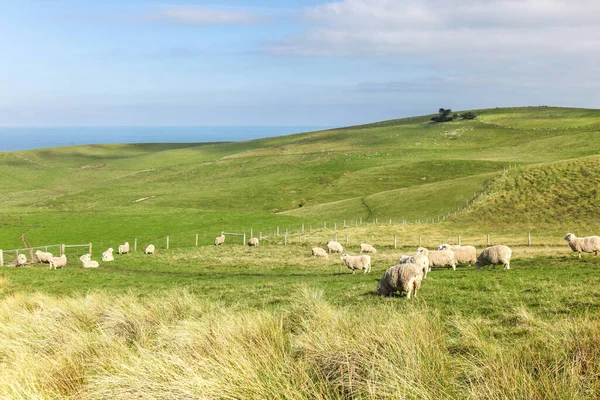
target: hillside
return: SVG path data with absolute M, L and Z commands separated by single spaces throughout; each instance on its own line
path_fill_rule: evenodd
M 597 180 L 580 180 L 571 169 L 558 167 L 561 161 L 593 156 L 600 152 L 600 110 L 535 107 L 477 110 L 477 120 L 435 124 L 427 116 L 388 121 L 367 125 L 236 143 L 157 145 L 104 145 L 67 147 L 0 154 L 1 247 L 8 248 L 22 245 L 21 235 L 25 233 L 29 244 L 44 244 L 56 241 L 109 243 L 133 236 L 158 238 L 168 234 L 200 233 L 202 243 L 208 243 L 220 230 L 267 230 L 273 227 L 345 219 L 428 219 L 448 215 L 476 199 L 479 205 L 472 218 L 484 217 L 491 223 L 504 222 L 515 204 L 525 204 L 530 194 L 516 191 L 524 186 L 521 179 L 500 184 L 497 180 L 498 173 L 512 166 L 537 165 L 540 169 L 522 178 L 537 181 L 541 172 L 554 193 L 547 198 L 543 186 L 535 187 L 538 198 L 535 202 L 553 210 L 534 220 L 549 223 L 559 214 L 565 223 L 581 219 L 580 211 L 561 212 L 563 191 L 573 194 L 583 190 L 587 197 L 574 196 L 576 202 L 585 202 Z M 598 159 L 591 157 L 582 161 L 581 174 L 595 174 Z M 596 216 L 594 209 L 586 206 L 585 218 Z M 549 176 L 542 165 L 557 163 Z M 580 186 L 567 188 L 563 182 L 580 182 Z

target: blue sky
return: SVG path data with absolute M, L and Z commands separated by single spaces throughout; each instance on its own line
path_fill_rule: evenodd
M 520 105 L 554 105 L 598 108 L 600 96 L 600 3 L 595 0 L 465 0 L 454 2 L 439 0 L 407 0 L 271 1 L 263 0 L 191 1 L 177 2 L 146 0 L 0 0 L 0 126 L 116 125 L 346 125 L 434 112 L 440 107 L 462 109 Z

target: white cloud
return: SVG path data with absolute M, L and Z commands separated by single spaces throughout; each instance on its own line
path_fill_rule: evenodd
M 219 25 L 247 25 L 256 24 L 262 22 L 266 18 L 244 10 L 224 10 L 212 8 L 196 7 L 191 6 L 183 7 L 172 7 L 166 8 L 148 15 L 145 19 L 152 21 L 166 22 L 184 25 L 198 25 L 202 26 Z

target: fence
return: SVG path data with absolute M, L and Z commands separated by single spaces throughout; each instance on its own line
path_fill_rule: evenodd
M 86 248 L 89 254 L 92 254 L 92 245 L 90 242 L 89 244 L 73 245 L 57 244 L 44 246 L 40 246 L 7 250 L 0 250 L 0 266 L 11 266 L 17 264 L 17 258 L 19 254 L 25 254 L 27 258 L 26 266 L 27 265 L 35 264 L 40 262 L 35 253 L 37 251 L 49 252 L 55 255 L 59 254 L 73 257 L 77 252 L 67 250 L 69 249 Z

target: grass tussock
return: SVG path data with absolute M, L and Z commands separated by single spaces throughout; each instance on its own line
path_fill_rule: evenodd
M 468 319 L 460 316 L 445 316 L 420 302 L 409 303 L 397 298 L 385 299 L 379 307 L 353 309 L 333 306 L 324 299 L 322 291 L 300 288 L 288 308 L 277 311 L 255 310 L 239 307 L 228 307 L 199 300 L 189 292 L 183 291 L 142 299 L 127 295 L 116 297 L 95 293 L 81 297 L 55 298 L 39 295 L 6 297 L 0 305 L 0 398 L 153 399 L 179 398 L 202 399 L 232 398 L 253 399 L 276 398 L 305 399 L 381 398 L 398 399 L 474 398 L 481 399 L 522 398 L 597 398 L 600 393 L 598 357 L 600 352 L 600 324 L 593 318 L 583 316 L 563 321 L 542 319 L 523 307 L 508 311 L 500 327 L 483 318 Z

